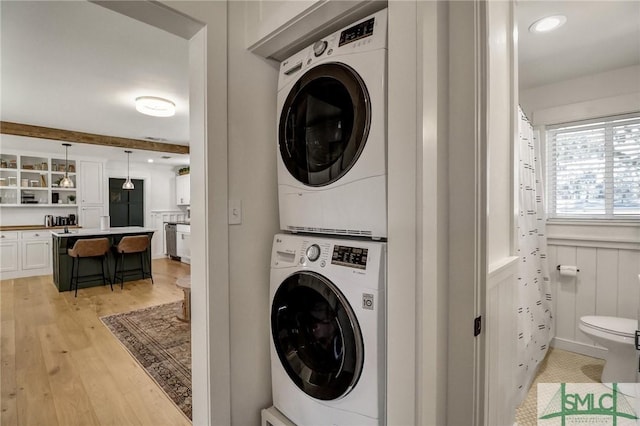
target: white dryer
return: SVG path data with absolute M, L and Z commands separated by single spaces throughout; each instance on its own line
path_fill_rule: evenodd
M 344 29 L 324 38 L 281 63 L 279 75 L 277 102 L 278 116 L 278 187 L 281 229 L 286 231 L 361 236 L 378 239 L 387 237 L 386 190 L 386 85 L 387 63 L 387 11 L 384 9 Z
M 271 360 L 273 404 L 277 409 L 298 426 L 325 425 L 344 426 L 385 424 L 385 322 L 386 244 L 381 242 L 286 234 L 279 234 L 274 237 L 271 264 L 270 287 L 271 315 Z

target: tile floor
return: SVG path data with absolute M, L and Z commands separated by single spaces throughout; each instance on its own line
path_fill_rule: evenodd
M 545 360 L 540 365 L 538 374 L 525 399 L 516 412 L 516 424 L 519 426 L 533 426 L 537 424 L 537 383 L 582 383 L 599 382 L 604 364 L 604 360 L 590 357 L 558 349 L 550 348 Z

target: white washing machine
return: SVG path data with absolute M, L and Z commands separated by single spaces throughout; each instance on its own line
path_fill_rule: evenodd
M 322 39 L 281 63 L 279 75 L 277 102 L 278 116 L 278 186 L 281 229 L 286 231 L 361 236 L 377 239 L 387 237 L 386 190 L 386 125 L 387 11 L 384 9 L 346 28 Z
M 327 425 L 340 426 L 385 425 L 385 318 L 386 244 L 381 242 L 287 234 L 279 234 L 274 237 L 271 264 L 270 287 L 271 315 L 271 359 L 273 406 L 298 426 Z

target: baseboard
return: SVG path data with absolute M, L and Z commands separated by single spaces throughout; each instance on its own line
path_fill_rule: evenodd
M 274 407 L 269 407 L 271 408 L 261 410 L 261 426 L 295 426 L 291 421 L 282 414 Z
M 52 275 L 52 268 L 41 268 L 43 269 L 38 269 L 22 270 L 14 271 L 0 272 L 0 280 L 5 280 L 21 278 L 33 277 L 37 276 Z
M 551 347 L 552 347 L 572 352 L 600 359 L 605 359 L 607 349 L 600 347 L 573 341 L 556 337 L 554 337 L 551 342 Z

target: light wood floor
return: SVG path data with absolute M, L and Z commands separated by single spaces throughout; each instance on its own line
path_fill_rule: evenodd
M 1 426 L 26 425 L 68 426 L 73 425 L 190 425 L 191 423 L 171 401 L 100 321 L 101 316 L 162 304 L 182 299 L 182 292 L 174 286 L 176 278 L 189 274 L 189 266 L 175 261 L 160 259 L 153 262 L 154 285 L 148 280 L 125 283 L 123 291 L 118 284 L 112 293 L 109 286 L 80 289 L 76 299 L 71 292 L 58 293 L 51 276 L 37 277 L 0 281 L 0 360 Z

